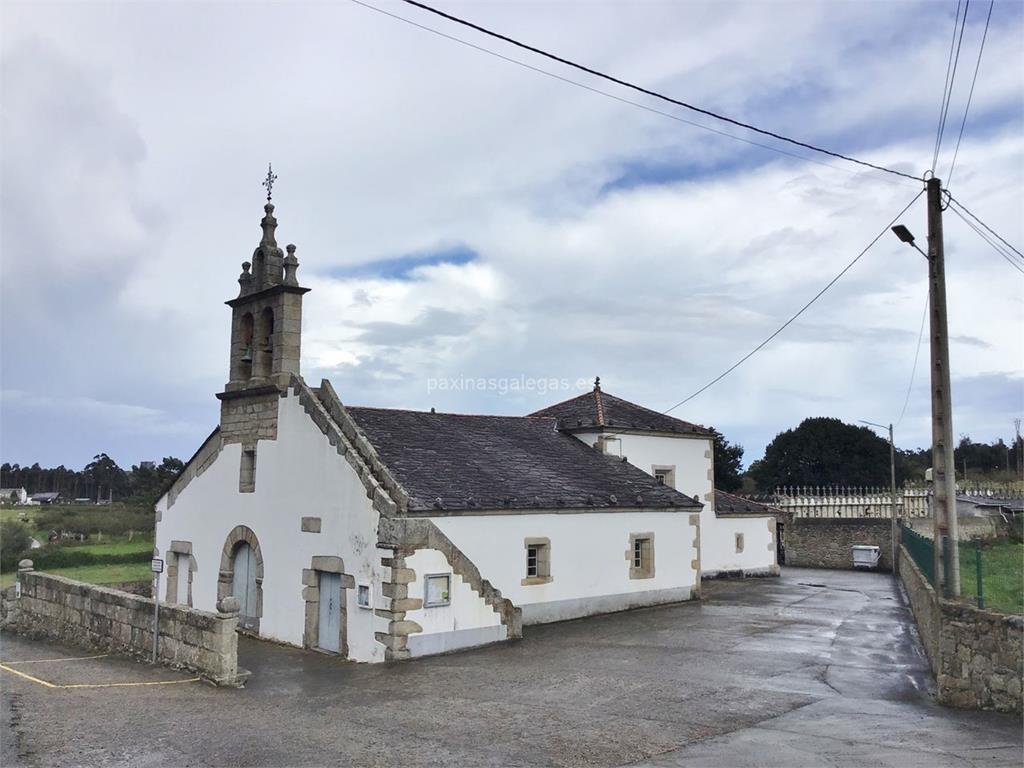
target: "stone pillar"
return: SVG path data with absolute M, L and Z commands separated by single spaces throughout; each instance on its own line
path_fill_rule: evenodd
M 381 563 L 391 569 L 390 580 L 382 584 L 383 595 L 390 599 L 390 609 L 376 609 L 375 614 L 389 620 L 388 633 L 375 632 L 375 638 L 385 646 L 385 660 L 407 660 L 411 656 L 407 646 L 409 635 L 423 631 L 417 622 L 405 619 L 407 611 L 422 608 L 422 600 L 408 597 L 408 584 L 415 580 L 416 576 L 415 572 L 407 567 L 405 557 L 413 553 L 396 550 L 392 558 L 382 558 Z
M 228 596 L 218 601 L 216 605 L 218 616 L 214 632 L 213 646 L 210 660 L 215 662 L 210 668 L 213 672 L 212 677 L 214 684 L 226 686 L 241 686 L 249 673 L 240 671 L 238 667 L 237 650 L 238 636 L 236 631 L 239 619 L 240 603 L 238 597 Z

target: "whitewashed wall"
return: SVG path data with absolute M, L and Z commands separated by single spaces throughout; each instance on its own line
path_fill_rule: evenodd
M 755 573 L 764 572 L 776 565 L 775 541 L 769 528 L 768 518 L 748 518 L 718 517 L 713 510 L 713 444 L 710 438 L 615 433 L 619 440 L 608 443 L 608 453 L 626 457 L 629 463 L 652 475 L 654 465 L 675 467 L 675 489 L 691 497 L 696 496 L 704 506 L 701 515 L 701 569 L 706 576 L 722 571 L 739 570 Z M 599 432 L 583 432 L 574 436 L 591 446 L 597 442 Z M 735 533 L 744 534 L 743 553 L 736 553 Z
M 547 512 L 524 514 L 433 517 L 433 522 L 480 568 L 481 574 L 522 610 L 524 624 L 554 621 L 627 608 L 691 599 L 698 577 L 690 562 L 697 557 L 689 511 L 645 511 L 641 512 L 595 512 L 591 513 Z M 629 579 L 630 533 L 655 534 L 655 577 L 647 579 Z M 550 538 L 550 583 L 522 585 L 526 573 L 525 538 Z
M 431 574 L 450 574 L 450 604 L 443 606 L 427 607 L 407 612 L 406 619 L 417 622 L 424 630 L 409 636 L 408 647 L 412 656 L 418 656 L 449 651 L 507 639 L 507 631 L 498 612 L 491 606 L 457 574 L 452 573 L 452 568 L 444 554 L 438 550 L 423 549 L 406 558 L 406 567 L 416 571 L 416 580 L 408 585 L 408 598 L 425 599 L 425 577 Z
M 215 611 L 221 552 L 229 532 L 239 524 L 250 527 L 258 539 L 264 560 L 262 636 L 297 645 L 303 642 L 305 604 L 302 598 L 302 570 L 309 568 L 314 554 L 342 557 L 346 571 L 359 583 L 370 584 L 375 604 L 380 605 L 381 557 L 389 555 L 376 549 L 378 516 L 353 470 L 328 442 L 293 395 L 279 399 L 278 440 L 258 442 L 255 493 L 238 493 L 241 446 L 228 444 L 205 472 L 191 481 L 168 510 L 166 496 L 157 503 L 163 519 L 157 524 L 156 545 L 162 554 L 173 540 L 191 541 L 198 571 L 193 578 L 193 601 L 196 608 Z M 383 661 L 384 647 L 374 639 L 374 631 L 387 632 L 387 621 L 356 605 L 355 589 L 347 590 L 349 658 L 361 661 Z M 301 532 L 300 520 L 304 515 L 322 518 L 320 534 Z

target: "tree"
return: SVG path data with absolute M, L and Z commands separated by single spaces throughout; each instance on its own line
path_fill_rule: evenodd
M 125 472 L 105 452 L 94 456 L 94 460 L 83 469 L 84 474 L 93 485 L 93 493 L 98 497 L 114 496 L 123 497 L 128 488 L 128 479 Z
M 742 445 L 732 445 L 718 430 L 712 430 L 714 437 L 714 488 L 729 492 L 739 490 L 743 483 L 741 468 L 744 451 Z
M 869 428 L 846 424 L 835 418 L 818 417 L 805 419 L 798 427 L 778 434 L 767 447 L 764 458 L 751 464 L 749 473 L 761 491 L 769 492 L 780 486 L 816 486 L 821 485 L 888 486 L 890 477 L 888 441 L 880 437 Z M 901 482 L 898 466 L 897 479 Z
M 0 563 L 6 569 L 11 568 L 30 547 L 31 543 L 29 532 L 25 526 L 15 521 L 2 521 L 0 525 Z

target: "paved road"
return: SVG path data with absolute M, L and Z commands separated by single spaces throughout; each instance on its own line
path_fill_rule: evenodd
M 50 688 L 2 670 L 2 765 L 194 766 L 199 765 L 524 766 L 528 765 L 771 766 L 1020 766 L 1024 753 L 1019 717 L 945 709 L 933 703 L 928 672 L 904 605 L 886 575 L 787 569 L 782 578 L 707 584 L 705 601 L 531 628 L 518 643 L 394 665 L 360 665 L 251 640 L 241 643 L 242 664 L 255 673 L 244 690 L 218 690 L 178 673 L 112 657 L 26 664 L 20 662 L 81 656 L 79 652 L 4 635 L 0 655 L 12 668 L 58 685 L 148 683 L 121 687 Z

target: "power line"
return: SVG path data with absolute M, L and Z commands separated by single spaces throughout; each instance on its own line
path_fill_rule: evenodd
M 899 416 L 896 422 L 895 426 L 899 426 L 903 419 L 908 406 L 909 401 L 915 378 L 924 332 L 925 324 L 928 314 L 928 309 L 930 302 L 930 295 L 926 293 L 925 309 L 922 316 L 917 344 L 915 350 L 915 357 L 904 403 Z
M 947 67 L 941 101 L 933 155 L 933 159 L 931 167 L 934 171 L 938 159 L 940 139 L 944 121 L 944 116 L 947 109 L 947 100 L 951 92 L 950 75 L 952 67 L 953 56 L 959 23 L 962 0 L 957 0 L 954 19 L 954 24 L 947 63 Z
M 989 237 L 976 225 L 968 219 L 956 208 L 952 208 L 953 212 L 957 215 L 972 229 L 1016 270 L 1024 275 L 1024 268 L 1018 265 L 1013 258 L 1009 255 L 994 241 Z
M 984 29 L 979 48 L 975 69 L 970 88 L 967 102 L 949 172 L 946 179 L 947 189 L 950 185 L 966 123 L 971 104 L 981 62 L 994 5 L 994 0 L 990 0 L 990 5 L 987 16 Z
M 540 68 L 496 52 L 492 50 L 411 20 L 360 0 L 350 0 L 355 4 L 417 28 L 542 75 L 547 76 L 565 83 L 672 120 L 728 138 L 806 162 L 814 163 L 829 168 L 857 175 L 858 171 L 819 160 L 735 135 L 655 108 Z M 899 183 L 886 177 L 878 177 L 892 183 Z
M 723 372 L 686 398 L 662 412 L 666 414 L 685 404 L 716 384 L 766 346 L 799 317 L 850 270 L 873 246 L 889 229 L 917 200 L 925 191 L 921 190 L 869 243 L 865 248 L 834 277 L 812 298 L 784 323 L 747 354 Z
M 1014 247 L 963 205 L 959 200 L 950 195 L 949 200 L 952 205 L 968 215 L 993 236 L 996 238 L 1020 258 L 1024 259 L 1024 254 L 1018 249 Z
M 848 156 L 745 123 L 618 78 L 564 58 L 430 6 L 416 0 L 402 0 L 402 2 L 512 45 L 602 79 L 703 115 L 797 146 L 883 172 L 910 179 L 916 182 L 921 180 L 909 174 Z

